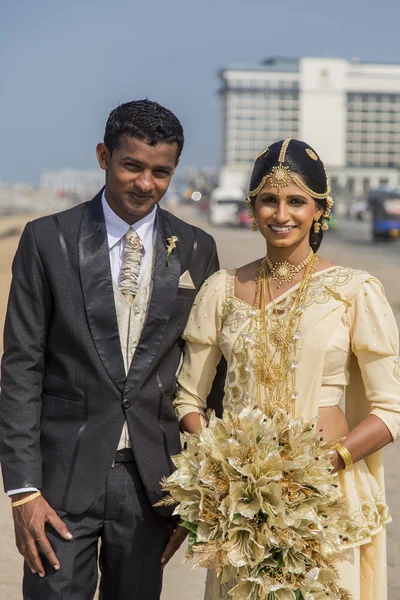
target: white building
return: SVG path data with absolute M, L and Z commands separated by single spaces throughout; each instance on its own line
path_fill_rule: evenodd
M 252 163 L 259 152 L 273 142 L 288 137 L 302 139 L 314 147 L 326 165 L 334 193 L 353 198 L 364 195 L 367 190 L 380 184 L 397 184 L 399 180 L 400 154 L 400 65 L 365 63 L 353 60 L 326 58 L 310 58 L 292 59 L 272 58 L 265 60 L 260 66 L 232 67 L 221 71 L 222 87 L 220 91 L 223 111 L 223 165 L 220 178 L 222 186 L 226 181 L 246 187 Z

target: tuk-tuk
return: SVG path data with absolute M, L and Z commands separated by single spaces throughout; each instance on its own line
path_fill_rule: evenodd
M 370 191 L 368 202 L 372 217 L 372 234 L 374 241 L 387 240 L 400 237 L 400 188 L 388 187 L 381 187 Z

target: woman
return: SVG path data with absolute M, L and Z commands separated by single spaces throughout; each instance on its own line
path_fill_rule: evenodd
M 222 353 L 227 360 L 228 370 L 223 407 L 238 412 L 256 397 L 270 413 L 279 406 L 291 411 L 294 417 L 312 418 L 319 414 L 320 437 L 333 444 L 332 463 L 349 505 L 349 528 L 343 544 L 347 559 L 337 564 L 341 586 L 349 591 L 353 600 L 383 600 L 387 598 L 385 540 L 385 525 L 391 520 L 385 500 L 382 461 L 379 450 L 400 435 L 400 365 L 398 355 L 398 333 L 394 317 L 379 281 L 367 273 L 336 265 L 317 255 L 333 204 L 324 165 L 312 148 L 300 141 L 289 139 L 271 145 L 256 158 L 250 183 L 249 200 L 254 221 L 253 230 L 258 230 L 266 240 L 266 257 L 232 271 L 221 270 L 210 278 L 199 292 L 184 334 L 187 345 L 175 403 L 183 431 L 196 432 L 206 411 L 206 399 Z M 213 571 L 208 573 L 206 600 L 228 599 L 229 585 L 222 586 Z

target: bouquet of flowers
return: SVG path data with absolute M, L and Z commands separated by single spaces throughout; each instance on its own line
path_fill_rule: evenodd
M 222 420 L 213 415 L 197 434 L 185 434 L 187 449 L 172 459 L 177 469 L 162 485 L 166 495 L 160 504 L 176 506 L 174 514 L 179 514 L 189 532 L 189 550 L 186 558 L 194 558 L 195 566 L 217 569 L 222 584 L 227 582 L 232 600 L 346 600 L 351 596 L 339 586 L 334 565 L 344 550 L 339 547 L 347 531 L 347 503 L 333 474 L 328 451 L 316 433 L 316 420 L 293 419 L 282 409 L 270 417 L 257 407 L 249 406 L 237 415 L 226 412 Z

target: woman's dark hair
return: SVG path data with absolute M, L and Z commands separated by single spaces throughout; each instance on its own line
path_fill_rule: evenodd
M 182 125 L 175 115 L 169 110 L 155 102 L 146 99 L 144 100 L 132 101 L 120 105 L 111 112 L 106 123 L 104 138 L 104 142 L 111 154 L 120 145 L 122 136 L 129 136 L 145 142 L 149 145 L 154 146 L 161 143 L 171 144 L 176 143 L 178 147 L 177 160 L 180 156 L 184 142 L 184 135 Z
M 284 159 L 283 165 L 289 167 L 291 173 L 300 176 L 305 185 L 316 194 L 326 194 L 328 187 L 328 181 L 324 165 L 314 150 L 307 144 L 302 141 L 291 139 L 288 145 Z M 270 145 L 266 151 L 258 156 L 255 162 L 250 180 L 249 191 L 255 190 L 261 183 L 264 177 L 270 173 L 279 163 L 279 158 L 283 143 L 283 140 Z M 313 225 L 310 230 L 310 245 L 315 252 L 317 252 L 321 244 L 323 236 L 323 230 L 321 226 L 319 233 L 314 233 Z M 320 199 L 316 198 L 311 194 L 319 208 L 323 209 L 324 213 L 327 209 L 327 199 Z M 250 197 L 253 207 L 255 202 L 256 196 Z M 322 226 L 323 220 L 322 215 L 319 221 Z

